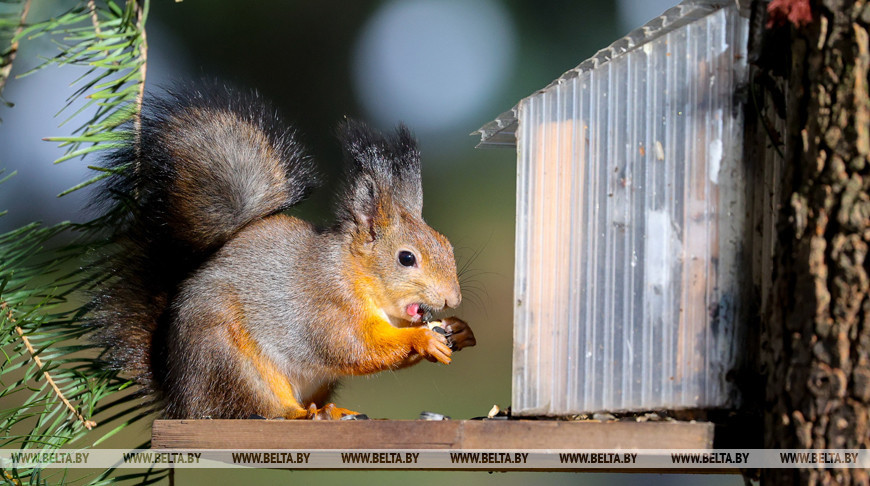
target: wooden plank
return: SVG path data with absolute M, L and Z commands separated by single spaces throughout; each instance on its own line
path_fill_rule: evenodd
M 231 420 L 155 420 L 152 432 L 152 447 L 162 449 L 478 449 L 713 449 L 714 424 L 704 422 L 579 422 L 541 420 L 494 420 L 480 421 L 458 420 L 436 421 L 402 420 L 331 421 Z
M 428 449 L 468 450 L 593 449 L 713 449 L 714 424 L 707 422 L 577 422 L 546 420 L 458 420 L 438 421 L 404 420 L 330 421 L 230 420 L 158 420 L 153 423 L 152 447 L 158 449 L 288 449 L 305 450 L 328 449 L 388 449 L 394 451 Z M 557 469 L 563 472 L 572 471 L 638 473 L 687 473 L 700 474 L 723 473 L 740 474 L 736 469 L 645 469 L 607 468 L 585 469 L 579 465 L 572 469 Z M 539 468 L 510 469 L 497 464 L 449 468 L 443 470 L 544 471 Z M 373 465 L 356 464 L 343 466 L 352 469 L 379 469 Z

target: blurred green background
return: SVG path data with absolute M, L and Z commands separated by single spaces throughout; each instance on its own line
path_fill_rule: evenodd
M 578 1 L 465 0 L 321 1 L 153 0 L 147 26 L 149 50 L 147 90 L 154 92 L 178 79 L 216 78 L 261 91 L 299 128 L 328 181 L 325 186 L 294 213 L 326 225 L 341 154 L 333 135 L 337 123 L 346 116 L 362 119 L 387 130 L 403 120 L 416 132 L 423 153 L 424 216 L 428 223 L 449 238 L 457 249 L 458 267 L 469 267 L 463 278 L 463 303 L 456 314 L 470 322 L 479 344 L 458 354 L 449 367 L 427 363 L 403 371 L 347 380 L 335 400 L 340 405 L 378 418 L 413 419 L 426 409 L 459 419 L 485 415 L 492 405 L 510 406 L 515 175 L 515 152 L 509 149 L 473 149 L 478 139 L 468 134 L 632 29 L 676 4 L 676 0 L 600 0 Z M 68 133 L 54 116 L 72 90 L 70 83 L 80 74 L 74 69 L 50 69 L 9 83 L 4 94 L 16 107 L 0 107 L 0 166 L 19 171 L 17 178 L 0 188 L 0 208 L 11 212 L 0 220 L 0 231 L 32 221 L 86 220 L 84 190 L 58 200 L 54 195 L 86 178 L 89 160 L 50 164 L 63 152 L 40 138 Z M 701 476 L 528 473 L 499 474 L 424 472 L 306 472 L 227 470 L 203 471 L 179 470 L 176 475 L 177 484 L 315 482 L 322 484 L 440 484 L 445 482 L 498 484 L 694 484 Z M 23 42 L 13 74 L 24 72 L 55 52 L 50 42 Z M 132 427 L 117 443 L 132 446 L 148 439 L 149 430 L 145 425 Z M 32 16 L 49 15 L 65 2 L 34 2 Z M 705 483 L 740 484 L 739 476 L 702 476 Z

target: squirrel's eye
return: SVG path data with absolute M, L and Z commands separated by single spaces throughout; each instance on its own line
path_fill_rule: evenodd
M 408 251 L 400 251 L 398 257 L 399 263 L 405 267 L 409 267 L 414 266 L 416 262 L 416 258 L 414 254 Z

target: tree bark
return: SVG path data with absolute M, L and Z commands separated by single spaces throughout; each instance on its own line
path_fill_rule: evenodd
M 865 0 L 811 0 L 811 21 L 796 26 L 792 18 L 780 26 L 754 25 L 766 31 L 764 54 L 757 59 L 753 88 L 760 90 L 759 133 L 763 130 L 769 144 L 781 146 L 780 185 L 771 199 L 776 218 L 772 259 L 772 287 L 763 305 L 759 365 L 767 383 L 764 404 L 764 443 L 767 448 L 870 448 L 870 304 L 867 254 L 870 237 L 870 107 L 868 88 L 870 5 Z M 866 469 L 768 469 L 761 472 L 762 484 L 870 484 Z M 776 61 L 787 59 L 778 69 Z M 772 2 L 797 4 L 803 1 Z

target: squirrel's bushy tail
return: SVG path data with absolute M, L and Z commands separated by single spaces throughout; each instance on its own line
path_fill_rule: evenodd
M 317 183 L 314 164 L 297 141 L 295 131 L 286 127 L 272 108 L 256 93 L 240 92 L 216 84 L 205 87 L 169 89 L 165 95 L 145 100 L 138 129 L 128 132 L 126 143 L 107 158 L 106 167 L 114 170 L 96 200 L 107 209 L 107 219 L 112 227 L 115 249 L 104 262 L 114 275 L 91 302 L 91 314 L 97 340 L 108 348 L 104 357 L 114 368 L 126 371 L 150 393 L 160 389 L 168 308 L 178 285 L 210 255 L 249 222 L 286 209 L 304 199 Z

